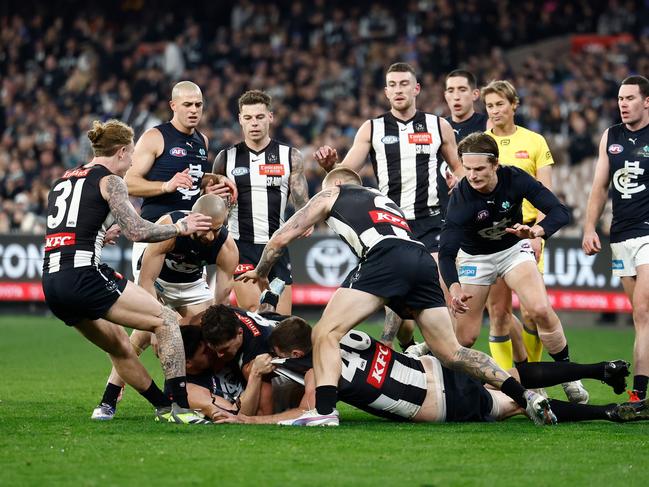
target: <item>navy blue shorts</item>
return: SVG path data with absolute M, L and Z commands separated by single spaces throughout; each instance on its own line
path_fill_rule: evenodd
M 480 381 L 465 374 L 442 367 L 446 405 L 446 422 L 488 422 L 496 420 L 491 415 L 493 404 L 493 400 L 491 395 Z
M 365 258 L 347 276 L 341 287 L 360 290 L 385 299 L 387 306 L 404 319 L 413 318 L 413 311 L 447 306 L 440 286 L 437 265 L 427 249 L 421 244 L 400 239 L 388 239 L 381 242 L 371 249 Z
M 437 253 L 439 250 L 440 237 L 443 223 L 442 215 L 435 215 L 407 221 L 410 228 L 416 240 L 422 242 L 425 246 L 429 253 Z
M 127 284 L 128 280 L 103 263 L 99 268 L 90 266 L 81 268 L 64 270 L 51 274 L 43 274 L 43 289 L 46 301 L 52 312 L 68 326 L 74 326 L 83 320 L 94 320 L 103 318 L 112 305 L 119 299 Z
M 247 242 L 235 240 L 237 246 L 239 251 L 239 264 L 234 274 L 235 277 L 251 270 L 255 269 L 262 255 L 265 244 L 256 244 L 251 242 Z M 276 276 L 284 281 L 287 286 L 293 283 L 290 260 L 288 249 L 284 248 L 279 259 L 271 269 L 268 277 L 271 282 Z

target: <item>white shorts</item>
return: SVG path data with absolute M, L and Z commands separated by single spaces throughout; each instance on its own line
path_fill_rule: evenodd
M 172 308 L 177 308 L 183 306 L 188 306 L 203 303 L 213 299 L 214 295 L 210 289 L 205 279 L 200 279 L 196 281 L 188 283 L 172 283 L 157 279 L 155 283 L 155 287 L 159 297 L 163 300 L 164 304 Z
M 649 264 L 649 236 L 643 236 L 629 239 L 621 242 L 611 243 L 612 259 L 612 274 L 619 277 L 627 277 L 637 275 L 637 267 L 641 265 Z
M 133 277 L 133 281 L 138 285 L 139 276 L 140 272 L 138 268 L 138 263 L 148 244 L 147 242 L 134 242 L 132 249 L 131 260 Z
M 513 246 L 502 251 L 491 254 L 471 255 L 461 250 L 458 252 L 457 263 L 459 282 L 463 284 L 483 285 L 487 286 L 495 283 L 497 278 L 504 276 L 515 267 L 524 262 L 531 261 L 536 265 L 534 253 L 529 241 L 527 239 L 523 239 Z

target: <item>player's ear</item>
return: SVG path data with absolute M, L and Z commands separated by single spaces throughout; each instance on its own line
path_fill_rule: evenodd
M 304 357 L 305 353 L 301 350 L 295 349 L 291 351 L 291 358 L 300 358 Z
M 473 90 L 472 98 L 474 102 L 479 100 L 480 96 L 480 90 L 476 88 L 476 89 Z

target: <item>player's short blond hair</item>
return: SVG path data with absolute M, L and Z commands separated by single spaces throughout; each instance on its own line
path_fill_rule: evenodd
M 508 80 L 493 80 L 486 86 L 481 89 L 481 97 L 483 101 L 488 94 L 496 94 L 508 100 L 513 105 L 518 105 L 520 101 L 519 97 L 515 88 Z
M 360 176 L 354 171 L 346 167 L 337 167 L 329 172 L 323 181 L 323 187 L 328 184 L 332 181 L 338 179 L 344 182 L 344 183 L 362 185 L 362 180 Z

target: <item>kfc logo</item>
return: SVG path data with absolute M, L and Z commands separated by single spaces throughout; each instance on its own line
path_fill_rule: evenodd
M 59 233 L 46 236 L 45 251 L 48 251 L 64 246 L 74 245 L 76 242 L 76 233 Z
M 388 365 L 391 358 L 391 350 L 390 348 L 379 343 L 376 343 L 376 351 L 371 366 L 370 373 L 367 379 L 367 383 L 378 389 L 381 388 L 386 378 Z
M 239 275 L 244 273 L 255 269 L 255 266 L 252 264 L 239 264 L 236 268 L 234 274 L 235 275 Z
M 410 231 L 408 224 L 405 219 L 395 214 L 386 211 L 378 210 L 374 210 L 369 212 L 370 217 L 374 223 L 386 223 L 400 227 L 406 230 Z

